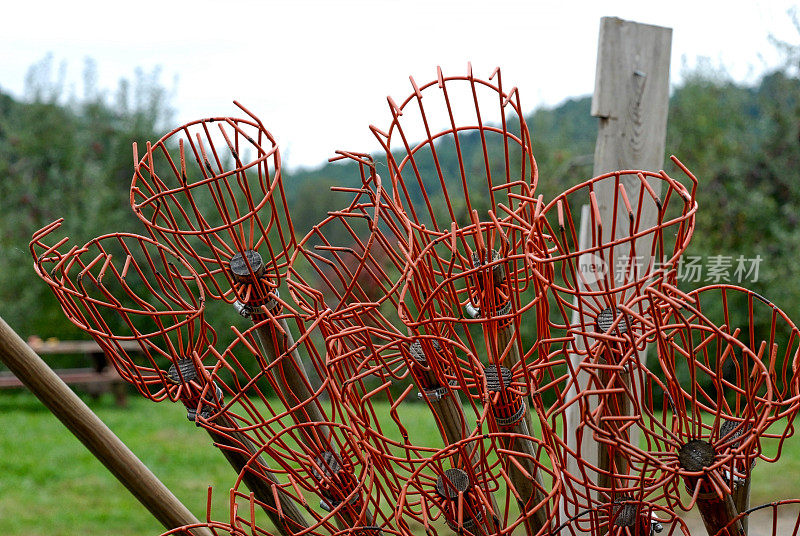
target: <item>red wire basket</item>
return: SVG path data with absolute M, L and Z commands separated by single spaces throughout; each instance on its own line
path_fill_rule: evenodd
M 385 132 L 374 126 L 372 130 L 385 152 L 392 185 L 392 193 L 395 203 L 418 229 L 425 228 L 435 233 L 448 232 L 453 221 L 460 226 L 469 225 L 474 209 L 482 214 L 487 210 L 514 212 L 520 196 L 529 197 L 533 195 L 538 177 L 537 167 L 532 152 L 530 135 L 523 116 L 517 89 L 504 90 L 500 69 L 496 69 L 487 80 L 475 78 L 469 65 L 466 76 L 445 76 L 439 67 L 436 80 L 420 85 L 410 76 L 413 91 L 399 106 L 390 96 L 388 100 L 392 121 Z M 443 148 L 452 149 L 456 158 L 445 158 Z M 423 166 L 436 172 L 423 174 Z
M 240 104 L 236 103 L 250 118 L 217 117 L 191 122 L 169 132 L 154 144 L 148 143 L 146 152 L 140 161 L 134 144 L 135 171 L 131 187 L 131 205 L 135 214 L 160 240 L 170 244 L 192 261 L 194 268 L 202 278 L 210 297 L 232 303 L 236 301 L 256 308 L 271 300 L 271 291 L 278 287 L 294 245 L 294 232 L 284 198 L 279 150 L 275 140 L 259 120 Z
M 428 535 L 452 531 L 477 535 L 487 534 L 509 534 L 523 530 L 530 534 L 539 535 L 549 534 L 556 523 L 560 485 L 557 473 L 550 464 L 550 456 L 544 444 L 531 437 L 524 438 L 493 431 L 454 443 L 415 465 L 413 473 L 401 490 L 395 516 L 406 524 L 420 525 Z M 529 475 L 532 492 L 516 488 L 510 474 L 513 469 L 534 467 L 540 478 Z M 508 449 L 508 445 L 525 440 L 531 445 L 527 455 Z M 522 499 L 522 494 L 527 495 L 527 501 Z
M 556 307 L 553 311 L 541 311 L 553 330 L 569 330 L 594 333 L 604 311 L 642 295 L 642 289 L 663 277 L 675 263 L 687 246 L 692 235 L 697 204 L 694 195 L 698 180 L 673 156 L 674 161 L 692 182 L 690 190 L 664 172 L 622 171 L 605 174 L 575 186 L 562 193 L 537 212 L 532 223 L 532 247 L 529 254 L 535 276 L 551 291 Z M 611 199 L 600 205 L 597 196 L 600 191 L 611 192 Z M 581 353 L 581 349 L 573 344 L 570 352 Z M 585 350 L 591 347 L 591 341 L 583 341 Z M 581 234 L 589 238 L 588 243 L 581 243 Z M 582 225 L 588 231 L 579 233 Z M 612 313 L 611 320 L 618 316 Z
M 200 370 L 217 335 L 203 320 L 203 289 L 198 277 L 189 265 L 170 249 L 146 237 L 123 233 L 108 234 L 89 241 L 86 245 L 63 251 L 69 240 L 65 238 L 49 246 L 44 241 L 61 226 L 60 219 L 34 234 L 30 246 L 37 274 L 50 286 L 69 320 L 94 338 L 122 378 L 133 385 L 144 396 L 152 400 L 181 400 L 194 412 L 198 403 L 197 397 L 204 384 Z

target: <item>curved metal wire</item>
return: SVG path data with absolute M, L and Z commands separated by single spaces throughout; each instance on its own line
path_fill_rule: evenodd
M 532 234 L 538 247 L 531 249 L 529 256 L 534 273 L 551 292 L 556 304 L 555 310 L 541 312 L 551 325 L 551 329 L 569 329 L 579 325 L 583 331 L 595 332 L 594 323 L 603 311 L 642 295 L 642 289 L 667 273 L 686 248 L 693 232 L 697 204 L 694 196 L 697 180 L 674 156 L 673 161 L 684 171 L 692 185 L 690 190 L 664 172 L 620 171 L 602 175 L 570 188 L 538 210 L 532 222 Z M 601 203 L 597 197 L 600 191 L 611 193 L 610 197 Z M 581 243 L 581 234 L 590 238 L 587 243 Z M 580 233 L 581 226 L 585 226 L 588 232 Z M 609 222 L 600 218 L 605 213 Z
M 584 510 L 564 522 L 553 531 L 552 535 L 561 535 L 606 534 L 616 536 L 651 536 L 656 533 L 665 536 L 679 535 L 690 536 L 689 528 L 682 519 L 673 512 L 656 503 L 633 500 L 628 498 L 621 498 L 613 502 L 605 503 L 590 509 Z
M 51 245 L 45 243 L 60 226 L 63 220 L 57 220 L 36 233 L 30 244 L 36 272 L 50 287 L 70 321 L 94 338 L 122 378 L 151 400 L 182 400 L 191 411 L 196 408 L 203 383 L 201 369 L 216 335 L 203 319 L 204 293 L 198 277 L 188 264 L 170 249 L 149 238 L 125 233 L 113 233 L 96 238 L 81 247 L 75 246 L 65 251 L 69 239 L 65 238 Z
M 385 153 L 392 184 L 392 194 L 396 204 L 417 228 L 426 228 L 434 233 L 447 232 L 452 221 L 461 226 L 468 225 L 474 209 L 481 215 L 489 208 L 499 214 L 502 208 L 510 212 L 516 211 L 520 195 L 527 198 L 533 196 L 538 178 L 538 171 L 531 147 L 531 138 L 523 116 L 518 89 L 504 90 L 500 69 L 495 69 L 488 80 L 476 79 L 469 64 L 464 76 L 446 76 L 438 67 L 436 80 L 420 85 L 410 76 L 413 91 L 399 106 L 391 97 L 387 98 L 392 120 L 385 132 L 374 126 L 370 127 Z M 444 159 L 444 146 L 455 151 L 455 161 Z M 436 170 L 429 177 L 421 171 L 423 165 Z
M 744 527 L 752 526 L 750 534 L 756 534 L 766 536 L 797 536 L 800 532 L 800 498 L 781 500 L 751 508 L 738 514 L 728 525 L 713 535 L 716 536 L 736 536 L 740 524 L 744 524 Z
M 468 532 L 472 534 L 509 534 L 521 530 L 534 535 L 550 534 L 557 515 L 560 484 L 557 473 L 550 464 L 550 457 L 545 445 L 534 438 L 500 432 L 479 435 L 454 443 L 415 465 L 414 471 L 401 491 L 395 514 L 398 519 L 413 521 L 422 526 L 427 534 L 438 534 L 443 531 Z M 529 474 L 529 490 L 518 489 L 511 473 L 527 469 L 545 476 L 541 479 Z M 524 453 L 508 447 L 525 441 L 529 446 Z
M 399 104 L 388 98 L 391 121 L 386 131 L 371 127 L 384 153 L 389 177 L 381 179 L 369 154 L 343 151 L 333 160 L 350 160 L 362 186 L 336 189 L 353 197 L 297 241 L 284 195 L 278 144 L 258 118 L 237 103 L 248 118 L 217 117 L 192 122 L 171 131 L 135 158 L 130 205 L 157 240 L 118 232 L 65 251 L 66 239 L 47 244 L 59 221 L 36 233 L 30 245 L 37 273 L 51 286 L 68 318 L 100 343 L 121 375 L 148 398 L 182 400 L 237 470 L 227 523 L 208 522 L 167 532 L 186 535 L 195 527 L 217 534 L 345 535 L 483 534 L 647 534 L 668 526 L 668 534 L 689 534 L 675 511 L 698 506 L 710 533 L 742 535 L 746 529 L 748 481 L 756 460 L 777 461 L 800 406 L 800 332 L 786 314 L 761 296 L 740 287 L 718 285 L 686 293 L 677 288 L 674 267 L 694 233 L 697 179 L 674 157 L 690 183 L 688 187 L 663 172 L 624 170 L 589 179 L 548 201 L 536 196 L 538 172 L 516 87 L 506 91 L 498 68 L 486 81 L 474 77 L 470 66 L 465 76 L 444 76 L 419 86 L 411 77 L 412 94 Z M 233 341 L 222 353 L 213 348 L 217 336 L 204 317 L 205 296 L 231 303 L 254 324 L 243 332 L 233 327 Z M 432 434 L 409 430 L 408 419 L 428 419 Z
M 250 119 L 219 117 L 190 122 L 168 133 L 154 144 L 149 143 L 141 161 L 134 144 L 135 169 L 130 196 L 132 210 L 154 235 L 171 244 L 190 260 L 201 277 L 211 298 L 258 305 L 269 301 L 271 291 L 278 287 L 294 245 L 294 231 L 284 197 L 279 150 L 275 140 L 258 118 L 240 104 L 235 103 Z

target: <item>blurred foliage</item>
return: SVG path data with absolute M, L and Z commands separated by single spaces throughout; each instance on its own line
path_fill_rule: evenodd
M 0 247 L 0 315 L 22 334 L 73 338 L 80 335 L 67 325 L 48 289 L 34 276 L 27 244 L 33 231 L 59 217 L 66 218 L 60 236 L 69 235 L 77 245 L 95 236 L 117 230 L 144 232 L 128 207 L 128 188 L 132 173 L 131 143 L 157 139 L 173 125 L 168 91 L 159 83 L 159 72 L 136 71 L 133 81 L 123 80 L 112 94 L 96 89 L 94 64 L 87 62 L 83 97 L 65 97 L 63 68 L 56 69 L 50 56 L 30 69 L 23 100 L 0 94 Z M 674 89 L 670 104 L 667 143 L 667 153 L 676 155 L 698 176 L 698 220 L 688 255 L 761 258 L 757 280 L 745 284 L 775 301 L 790 314 L 800 307 L 800 267 L 793 257 L 800 244 L 800 188 L 796 187 L 800 150 L 800 82 L 797 77 L 797 48 L 782 43 L 787 59 L 785 67 L 766 75 L 753 87 L 736 84 L 723 72 L 707 63 L 684 75 L 682 84 Z M 569 99 L 557 107 L 537 110 L 527 118 L 540 171 L 539 190 L 547 199 L 568 187 L 590 177 L 597 128 L 596 120 L 589 115 L 590 97 Z M 333 185 L 359 186 L 359 177 L 353 166 L 333 163 L 315 169 L 284 172 L 284 183 L 298 239 L 324 218 L 328 211 L 346 206 L 349 194 L 319 195 Z M 457 165 L 451 148 L 436 149 L 445 168 Z M 376 156 L 376 166 L 388 188 L 389 179 L 384 156 Z M 434 173 L 420 160 L 422 176 Z M 465 134 L 462 145 L 469 146 L 471 140 Z M 668 162 L 668 172 L 680 175 Z
M 57 237 L 70 236 L 72 245 L 81 245 L 95 236 L 117 230 L 143 233 L 144 229 L 129 210 L 128 191 L 132 175 L 131 142 L 153 139 L 170 123 L 172 112 L 168 105 L 167 92 L 160 84 L 158 69 L 149 74 L 137 69 L 133 81 L 122 80 L 114 93 L 109 95 L 97 89 L 95 65 L 89 60 L 84 67 L 84 97 L 64 96 L 64 66 L 54 73 L 52 56 L 30 67 L 26 82 L 25 98 L 19 102 L 6 95 L 0 95 L 0 247 L 0 315 L 22 335 L 39 334 L 44 337 L 75 338 L 79 333 L 66 323 L 50 291 L 34 274 L 28 245 L 32 232 L 58 218 L 65 218 Z

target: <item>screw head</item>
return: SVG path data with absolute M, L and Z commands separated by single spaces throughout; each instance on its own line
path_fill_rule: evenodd
M 490 392 L 498 392 L 508 387 L 512 380 L 512 373 L 507 367 L 499 367 L 499 375 L 498 372 L 497 367 L 491 366 L 484 369 L 484 373 L 487 384 L 487 390 Z
M 459 492 L 464 493 L 469 489 L 469 477 L 467 473 L 461 469 L 455 468 L 444 470 L 444 474 L 439 476 L 436 483 L 436 491 L 443 499 L 457 499 Z
M 610 330 L 614 322 L 619 317 L 615 317 L 611 307 L 607 307 L 598 314 L 596 318 L 596 328 L 599 332 L 606 333 Z M 620 334 L 626 333 L 628 329 L 628 318 L 623 316 L 622 320 L 617 325 L 617 329 Z
M 246 251 L 237 253 L 229 260 L 229 268 L 231 273 L 237 281 L 245 283 L 252 280 L 251 272 L 257 277 L 263 274 L 265 270 L 263 259 L 259 253 L 253 250 L 244 250 Z
M 427 356 L 425 355 L 421 341 L 418 340 L 411 343 L 409 347 L 409 351 L 411 356 L 415 361 L 423 366 L 427 364 Z M 441 352 L 441 346 L 437 340 L 431 340 L 430 343 L 433 350 L 438 354 Z
M 620 499 L 614 502 L 619 504 L 616 504 L 613 509 L 612 517 L 616 526 L 625 527 L 630 527 L 635 525 L 637 514 L 637 506 L 631 502 L 626 502 L 631 499 Z
M 197 378 L 198 376 L 194 363 L 191 359 L 179 359 L 178 361 L 170 366 L 167 372 L 167 376 L 170 382 L 177 385 L 189 382 Z
M 316 468 L 312 468 L 312 474 L 314 478 L 320 481 L 330 479 L 339 473 L 342 469 L 339 456 L 329 451 L 324 451 L 315 459 L 315 463 L 323 473 L 320 473 Z
M 715 449 L 710 443 L 698 439 L 694 439 L 681 446 L 678 452 L 678 456 L 679 462 L 682 468 L 688 471 L 697 472 L 713 464 L 715 457 Z

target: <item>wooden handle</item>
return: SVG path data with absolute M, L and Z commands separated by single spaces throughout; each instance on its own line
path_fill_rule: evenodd
M 267 507 L 263 508 L 281 536 L 292 536 L 297 533 L 308 529 L 309 525 L 295 501 L 280 488 L 277 477 L 268 470 L 266 463 L 259 455 L 256 459 L 261 469 L 267 470 L 263 477 L 246 468 L 252 461 L 257 449 L 247 436 L 236 430 L 236 425 L 226 414 L 222 413 L 213 419 L 214 423 L 219 426 L 221 430 L 206 428 L 209 434 L 236 472 L 240 474 L 243 482 L 256 498 Z M 272 492 L 274 485 L 277 493 Z
M 276 323 L 268 322 L 260 324 L 256 330 L 265 358 L 271 363 L 280 360 L 273 372 L 275 379 L 288 403 L 295 403 L 304 406 L 302 410 L 295 412 L 307 422 L 324 422 L 325 418 L 316 402 L 306 403 L 315 396 L 309 387 L 310 383 L 302 361 L 296 348 L 289 353 L 288 349 L 295 344 L 287 323 L 284 318 L 279 318 Z
M 4 320 L 0 317 L 0 359 L 88 449 L 167 529 L 171 529 L 200 522 L 92 411 L 82 401 L 8 325 Z M 211 531 L 204 527 L 191 529 L 196 536 L 212 536 Z

